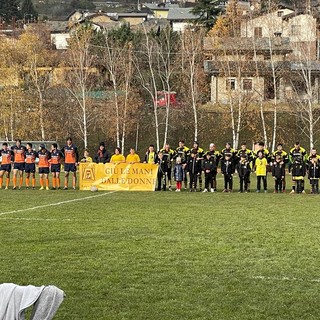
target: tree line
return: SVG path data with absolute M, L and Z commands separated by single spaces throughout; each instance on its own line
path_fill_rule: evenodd
M 111 146 L 118 146 L 125 150 L 132 146 L 136 147 L 153 143 L 159 151 L 166 142 L 176 141 L 181 138 L 187 141 L 199 140 L 204 144 L 214 141 L 232 141 L 235 148 L 240 141 L 278 141 L 285 142 L 289 135 L 295 141 L 304 131 L 297 125 L 303 121 L 295 116 L 287 115 L 285 120 L 278 119 L 275 126 L 275 112 L 271 113 L 263 109 L 262 99 L 259 108 L 248 107 L 256 102 L 251 102 L 250 97 L 239 96 L 228 105 L 213 110 L 202 106 L 209 100 L 210 78 L 204 73 L 203 62 L 205 58 L 203 48 L 203 40 L 208 31 L 196 25 L 182 33 L 173 32 L 169 26 L 164 28 L 148 28 L 143 25 L 134 32 L 126 25 L 111 30 L 95 31 L 89 23 L 73 29 L 67 51 L 53 50 L 48 32 L 44 24 L 38 23 L 33 28 L 29 28 L 17 39 L 4 40 L 0 41 L 1 107 L 0 122 L 0 136 L 5 140 L 13 140 L 18 137 L 22 139 L 63 141 L 66 136 L 73 136 L 81 147 L 85 148 L 96 145 L 98 141 L 108 141 Z M 164 94 L 174 92 L 177 98 L 174 102 Z M 159 106 L 160 92 L 162 92 L 163 104 Z M 228 75 L 230 65 L 225 64 L 225 71 Z M 274 109 L 279 114 L 277 100 Z M 238 70 L 241 77 L 242 68 L 239 64 Z
M 0 71 L 2 80 L 1 101 L 1 126 L 0 135 L 6 140 L 12 140 L 18 137 L 36 140 L 59 140 L 71 134 L 82 141 L 85 149 L 90 138 L 110 140 L 125 149 L 127 137 L 135 135 L 144 128 L 139 126 L 143 115 L 152 115 L 149 125 L 153 128 L 157 148 L 161 147 L 169 137 L 171 128 L 176 124 L 182 125 L 188 115 L 188 127 L 192 127 L 196 139 L 198 134 L 198 106 L 206 100 L 206 78 L 202 66 L 203 59 L 201 30 L 197 32 L 190 31 L 182 35 L 175 33 L 168 27 L 161 30 L 148 30 L 144 28 L 134 33 L 125 25 L 118 29 L 101 32 L 94 31 L 90 24 L 75 29 L 71 37 L 68 50 L 61 53 L 51 49 L 50 41 L 43 25 L 39 24 L 34 28 L 28 30 L 15 40 L 0 41 Z M 164 105 L 159 107 L 159 92 L 171 92 L 176 91 L 180 105 L 172 106 L 170 99 L 165 99 Z

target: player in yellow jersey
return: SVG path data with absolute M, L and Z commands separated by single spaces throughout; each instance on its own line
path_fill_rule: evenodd
M 126 162 L 131 164 L 136 163 L 140 163 L 140 158 L 138 154 L 136 153 L 134 148 L 130 148 L 130 152 L 127 156 L 126 158 Z
M 267 190 L 267 167 L 268 163 L 267 159 L 262 151 L 261 151 L 257 153 L 258 158 L 255 161 L 255 170 L 257 178 L 257 188 L 256 192 L 260 192 L 261 186 L 261 179 L 263 182 L 264 191 L 266 194 Z
M 114 156 L 113 154 L 110 160 L 110 163 L 116 164 L 120 163 L 124 163 L 125 162 L 125 158 L 123 154 L 121 152 L 121 148 L 117 147 L 116 149 L 115 147 L 115 151 Z

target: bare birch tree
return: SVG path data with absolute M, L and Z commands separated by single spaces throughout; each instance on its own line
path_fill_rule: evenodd
M 282 33 L 282 29 L 274 18 L 277 17 L 277 7 L 274 2 L 269 1 L 267 7 L 266 32 L 266 36 L 268 41 L 269 49 L 269 60 L 271 71 L 271 77 L 273 92 L 273 97 L 272 101 L 273 107 L 273 119 L 272 132 L 271 149 L 272 151 L 276 149 L 276 144 L 278 120 L 278 94 L 279 96 L 278 87 L 278 81 L 279 77 L 277 67 L 277 63 L 275 59 L 275 54 L 274 52 L 275 48 L 274 44 L 281 41 Z
M 75 103 L 75 107 L 73 112 L 81 133 L 79 136 L 82 140 L 86 149 L 88 144 L 89 127 L 97 116 L 94 113 L 92 109 L 92 102 L 90 98 L 90 93 L 94 87 L 94 79 L 97 75 L 97 70 L 93 65 L 94 57 L 91 51 L 91 43 L 94 36 L 94 31 L 89 27 L 84 27 L 77 29 L 70 40 L 67 58 L 64 65 L 66 80 L 65 85 Z
M 175 63 L 176 59 L 176 47 L 178 44 L 178 35 L 173 32 L 169 26 L 161 31 L 158 37 L 159 53 L 157 59 L 158 63 L 158 68 L 157 68 L 161 85 L 165 94 L 165 115 L 164 120 L 165 124 L 163 137 L 163 148 L 167 142 L 168 138 L 169 124 L 169 120 L 171 108 L 171 101 L 170 97 L 172 93 L 172 81 L 173 73 L 175 72 L 177 64 Z
M 296 115 L 301 123 L 300 128 L 303 133 L 309 140 L 310 149 L 314 147 L 315 143 L 315 136 L 319 129 L 320 120 L 319 99 L 319 77 L 317 74 L 320 66 L 317 58 L 316 45 L 317 41 L 316 34 L 316 21 L 310 14 L 301 15 L 301 21 L 305 20 L 305 30 L 297 30 L 296 39 L 295 43 L 293 43 L 295 50 L 295 62 L 292 63 L 292 71 L 294 76 L 290 78 L 289 84 L 291 85 L 292 93 L 287 97 L 291 106 L 293 107 L 295 116 Z
M 110 30 L 107 30 L 105 34 L 106 38 L 105 47 L 102 57 L 103 61 L 102 63 L 106 68 L 112 84 L 113 100 L 115 113 L 116 135 L 116 143 L 119 148 L 120 146 L 120 115 L 119 96 L 120 84 L 123 80 L 123 76 L 126 72 L 123 67 L 124 61 L 124 50 L 128 50 L 125 46 L 114 38 Z
M 157 71 L 157 57 L 159 50 L 159 46 L 152 36 L 147 31 L 145 27 L 143 27 L 143 38 L 141 44 L 140 50 L 134 54 L 133 61 L 135 66 L 136 76 L 138 81 L 149 97 L 151 101 L 153 110 L 154 118 L 154 123 L 156 142 L 157 150 L 160 150 L 160 145 L 159 124 L 158 113 L 157 94 L 159 85 L 158 83 L 159 81 Z
M 199 122 L 198 107 L 201 100 L 201 79 L 203 76 L 203 68 L 202 64 L 203 58 L 203 40 L 205 32 L 202 28 L 198 29 L 188 28 L 181 36 L 181 67 L 180 71 L 182 76 L 186 79 L 188 85 L 184 88 L 187 90 L 188 99 L 185 103 L 189 104 L 193 113 L 194 133 L 194 139 L 198 141 L 199 131 Z
M 264 99 L 264 94 L 258 89 L 259 90 L 255 90 L 257 94 L 258 99 L 257 99 L 259 106 L 260 115 L 262 126 L 262 133 L 265 145 L 268 145 L 268 137 L 267 133 L 265 117 L 264 112 L 264 107 L 263 103 Z M 257 50 L 256 49 L 256 45 L 255 40 L 252 36 L 253 48 L 253 58 L 255 66 L 255 76 L 258 77 L 259 77 L 261 70 L 259 69 L 258 62 L 256 55 Z
M 219 68 L 220 76 L 224 76 L 225 82 L 225 101 L 229 107 L 230 122 L 231 126 L 233 147 L 237 149 L 239 144 L 240 133 L 245 125 L 243 119 L 249 105 L 252 101 L 252 92 L 253 88 L 252 79 L 252 71 L 250 68 L 249 54 L 252 50 L 251 46 L 247 47 L 248 43 L 239 37 L 240 33 L 240 13 L 237 0 L 234 0 L 229 2 L 225 16 L 219 18 L 217 25 L 211 30 L 210 34 L 214 39 L 214 49 L 219 58 L 218 68 Z

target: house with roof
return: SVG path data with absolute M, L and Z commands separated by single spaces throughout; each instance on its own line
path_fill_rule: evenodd
M 143 7 L 149 9 L 152 13 L 155 19 L 167 19 L 169 12 L 170 9 L 175 8 L 179 8 L 179 5 L 165 2 L 160 2 L 162 3 L 145 3 L 144 2 Z
M 69 21 L 69 26 L 71 27 L 76 24 L 82 23 L 88 21 L 99 24 L 100 23 L 108 23 L 112 21 L 112 19 L 111 14 L 103 12 L 104 11 L 91 12 L 84 10 L 75 10 L 67 17 L 68 23 Z
M 129 24 L 131 26 L 135 26 L 143 23 L 148 20 L 148 13 L 140 12 L 135 12 L 131 13 L 116 13 L 116 14 L 112 16 L 112 20 L 117 21 L 123 23 Z
M 285 71 L 287 67 L 288 60 L 288 56 L 292 51 L 288 38 L 282 38 L 280 43 L 277 38 L 271 40 L 264 38 L 257 40 L 250 38 L 239 38 L 235 40 L 233 37 L 221 39 L 215 39 L 209 37 L 205 39 L 204 47 L 207 57 L 211 55 L 210 59 L 204 61 L 204 68 L 211 78 L 211 102 L 224 104 L 237 97 L 241 97 L 250 98 L 250 101 L 259 101 L 261 97 L 265 100 L 273 99 L 276 91 L 273 85 L 272 76 L 273 69 Z M 273 46 L 273 61 L 270 61 L 270 46 Z
M 68 45 L 68 39 L 70 38 L 69 29 L 69 25 L 68 21 L 45 21 L 44 23 L 46 28 L 49 30 L 51 43 L 54 48 L 58 50 L 63 50 L 67 49 Z
M 125 23 L 131 26 L 135 26 L 143 23 L 148 20 L 148 13 L 142 12 L 117 13 L 107 13 L 100 11 L 95 13 L 91 12 L 82 12 L 81 16 L 78 12 L 74 12 L 69 18 L 69 22 L 71 26 L 80 24 L 90 22 L 95 30 L 106 30 L 118 27 Z
M 319 103 L 319 81 L 320 73 L 319 46 L 317 36 L 318 32 L 319 18 L 317 13 L 312 14 L 294 10 L 292 8 L 280 5 L 274 11 L 258 13 L 251 12 L 243 17 L 240 27 L 240 35 L 236 37 L 225 38 L 207 37 L 204 41 L 204 50 L 206 57 L 204 64 L 205 72 L 211 77 L 211 102 L 222 104 L 230 102 L 230 99 L 237 97 L 241 99 L 247 98 L 251 101 L 269 101 L 276 98 L 278 102 L 286 102 L 291 99 L 306 99 L 308 94 L 306 88 L 312 86 L 312 99 L 313 103 Z
M 182 32 L 187 28 L 193 25 L 200 16 L 192 13 L 192 8 L 189 7 L 187 8 L 171 7 L 173 8 L 170 8 L 168 13 L 167 20 L 169 21 L 173 31 Z
M 66 19 L 67 19 L 67 22 L 68 20 L 70 24 L 73 24 L 78 22 L 83 19 L 85 12 L 85 11 L 79 9 L 75 9 L 77 10 L 74 10 L 68 15 Z

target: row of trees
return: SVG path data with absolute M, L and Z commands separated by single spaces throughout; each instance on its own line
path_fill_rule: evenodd
M 279 140 L 279 115 L 286 111 L 286 115 L 290 114 L 295 116 L 296 120 L 293 125 L 299 127 L 300 131 L 307 139 L 311 149 L 315 144 L 317 135 L 320 129 L 319 94 L 319 77 L 318 73 L 319 65 L 316 52 L 316 33 L 315 20 L 310 13 L 310 7 L 306 9 L 306 15 L 303 21 L 307 34 L 303 30 L 298 34 L 294 34 L 293 41 L 278 35 L 280 29 L 276 22 L 278 7 L 277 3 L 264 4 L 264 19 L 259 21 L 264 24 L 264 39 L 253 34 L 245 37 L 240 34 L 240 25 L 243 20 L 242 12 L 237 5 L 237 0 L 232 0 L 229 5 L 226 14 L 219 17 L 216 24 L 209 33 L 215 40 L 212 47 L 215 54 L 215 59 L 221 63 L 215 63 L 220 72 L 219 77 L 235 78 L 239 85 L 236 89 L 230 85 L 227 91 L 226 103 L 229 107 L 231 117 L 230 121 L 232 129 L 233 145 L 238 147 L 240 134 L 244 129 L 252 124 L 252 104 L 260 108 L 261 135 L 266 144 L 274 151 Z M 272 113 L 272 126 L 265 118 L 266 99 L 270 101 L 267 107 Z M 245 77 L 253 79 L 254 84 L 248 91 L 243 82 Z M 247 18 L 247 25 L 252 24 L 252 13 Z
M 206 99 L 206 83 L 202 65 L 202 31 L 195 32 L 191 30 L 182 35 L 173 33 L 169 27 L 157 32 L 144 30 L 134 33 L 126 26 L 103 33 L 95 32 L 89 24 L 76 30 L 70 40 L 69 49 L 61 55 L 51 50 L 42 28 L 26 32 L 16 41 L 1 41 L 0 46 L 0 66 L 1 78 L 5 79 L 1 93 L 1 135 L 10 140 L 18 136 L 36 140 L 60 139 L 69 134 L 75 135 L 83 141 L 83 146 L 87 148 L 90 137 L 98 138 L 115 137 L 115 144 L 125 149 L 127 136 L 137 135 L 143 120 L 142 115 L 153 112 L 152 122 L 146 125 L 153 127 L 157 149 L 161 147 L 170 137 L 176 126 L 187 122 L 196 140 L 198 136 L 198 108 Z M 178 91 L 179 105 L 173 110 L 170 99 L 166 99 L 166 106 L 160 109 L 157 103 L 159 91 L 171 92 Z
M 47 17 L 55 17 L 60 16 L 64 17 L 71 12 L 76 9 L 91 10 L 95 10 L 96 7 L 92 0 L 75 0 L 63 2 L 59 1 L 44 1 L 36 3 L 32 0 L 0 0 L 0 21 L 4 21 L 10 24 L 19 20 L 25 23 L 37 21 L 39 16 L 41 16 L 41 20 Z
M 294 123 L 279 123 L 278 79 L 286 76 L 278 72 L 282 65 L 272 59 L 274 47 L 270 41 L 270 85 L 273 89 L 272 113 L 265 111 L 264 96 L 259 92 L 248 92 L 244 90 L 229 90 L 229 102 L 220 109 L 220 113 L 210 114 L 201 106 L 209 100 L 209 80 L 203 69 L 203 39 L 206 33 L 202 28 L 191 28 L 182 34 L 173 32 L 170 28 L 151 30 L 143 28 L 133 33 L 126 25 L 119 29 L 96 32 L 89 23 L 73 31 L 67 51 L 61 53 L 51 50 L 50 40 L 43 25 L 39 24 L 35 29 L 29 30 L 16 40 L 1 40 L 0 45 L 0 76 L 2 88 L 1 93 L 0 135 L 9 141 L 17 137 L 35 140 L 63 140 L 68 134 L 82 140 L 84 148 L 99 140 L 112 141 L 114 146 L 125 148 L 129 145 L 138 144 L 142 135 L 146 144 L 153 142 L 159 150 L 166 141 L 174 141 L 182 137 L 191 141 L 205 138 L 231 140 L 236 148 L 248 131 L 252 140 L 262 139 L 274 149 L 277 141 L 287 139 L 289 130 L 297 125 L 301 128 L 294 132 L 295 137 L 304 132 L 314 145 L 319 122 L 318 109 L 312 101 L 316 85 L 311 78 L 312 62 L 305 64 L 299 77 L 309 81 L 309 99 L 291 99 L 291 112 L 296 118 Z M 254 69 L 252 73 L 255 77 L 263 76 L 266 71 L 262 69 L 257 60 L 250 57 L 244 58 L 236 42 L 227 52 L 226 38 L 238 35 L 239 30 L 231 8 L 229 13 L 218 21 L 211 35 L 218 36 L 224 45 L 221 54 L 224 58 L 221 69 L 226 76 L 235 76 L 240 80 L 247 71 L 249 64 Z M 158 106 L 159 91 L 177 92 L 178 102 L 173 105 L 171 99 L 166 99 L 164 108 Z M 234 60 L 229 62 L 230 50 Z
M 29 21 L 33 21 L 37 20 L 38 16 L 38 14 L 34 7 L 32 0 L 25 0 L 21 1 L 17 0 L 3 0 L 1 1 L 0 2 L 0 13 L 1 23 L 5 22 L 9 23 L 13 23 L 13 22 L 18 20 Z

